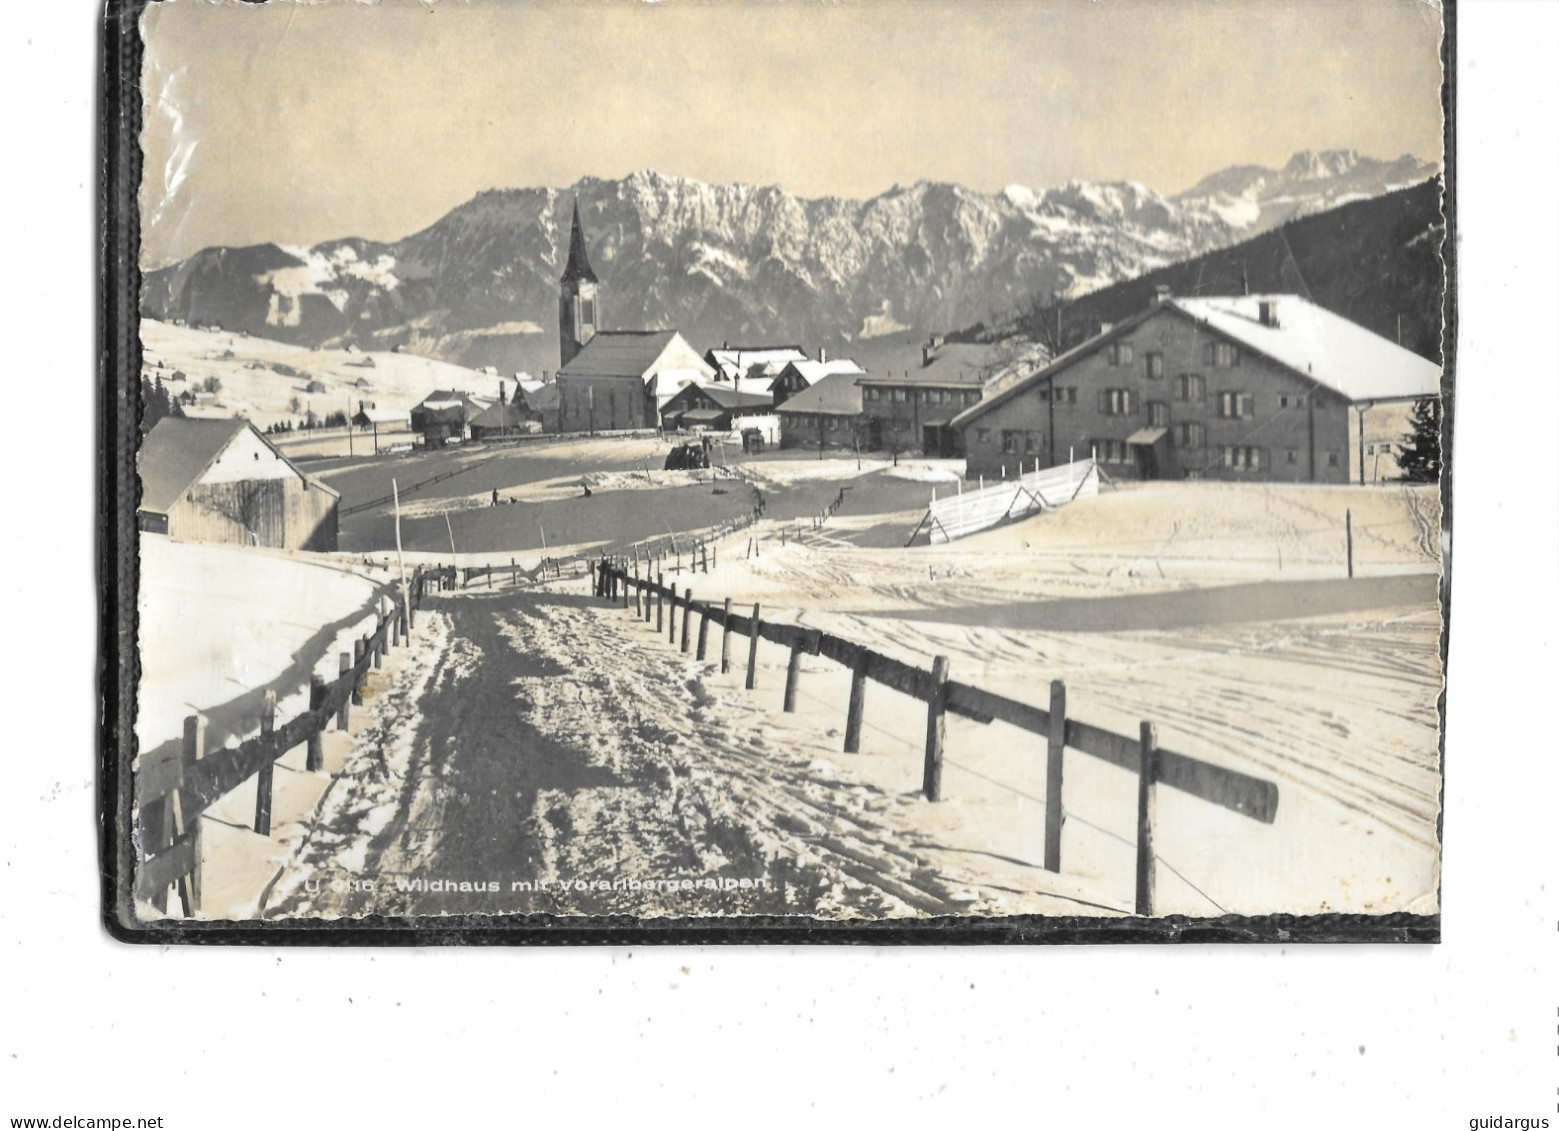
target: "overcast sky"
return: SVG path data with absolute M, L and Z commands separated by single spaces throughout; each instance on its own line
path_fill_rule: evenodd
M 171 0 L 147 11 L 143 261 L 152 266 L 214 244 L 308 243 L 348 234 L 389 240 L 417 231 L 484 188 L 571 184 L 585 174 L 612 178 L 642 168 L 714 182 L 779 183 L 802 195 L 868 196 L 922 179 L 951 181 L 986 191 L 1017 183 L 1039 188 L 1071 179 L 1132 179 L 1172 193 L 1229 164 L 1280 165 L 1296 149 L 1353 148 L 1373 156 L 1441 160 L 1439 9 L 1424 0 L 848 0 L 467 2 L 403 0 L 246 4 L 231 0 Z

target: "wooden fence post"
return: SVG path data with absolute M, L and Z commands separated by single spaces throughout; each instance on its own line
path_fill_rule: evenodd
M 271 818 L 274 768 L 274 758 L 267 756 L 260 767 L 256 780 L 256 803 L 254 823 L 254 831 L 260 835 L 269 837 L 271 830 Z M 275 691 L 266 691 L 261 706 L 260 733 L 262 741 L 271 737 L 274 732 L 276 701 Z
M 362 664 L 366 650 L 365 637 L 360 637 L 354 642 L 353 657 L 353 683 L 351 695 L 351 701 L 354 706 L 360 706 L 363 702 L 361 691 L 362 676 L 358 675 L 356 670 L 358 666 Z
M 700 662 L 706 660 L 710 609 L 707 601 L 701 608 L 696 651 L 696 660 Z
M 755 601 L 752 611 L 750 625 L 747 667 L 745 682 L 745 687 L 748 691 L 755 689 L 756 664 L 760 632 L 760 604 Z
M 377 670 L 382 670 L 383 640 L 380 633 L 385 627 L 385 621 L 381 618 L 378 622 L 374 633 L 370 639 L 370 648 L 372 656 L 372 667 Z
M 722 674 L 728 673 L 731 665 L 730 656 L 731 622 L 732 599 L 728 597 L 724 599 L 723 611 L 724 615 L 721 645 L 721 660 L 720 669 Z
M 643 592 L 640 582 L 637 562 L 635 562 L 633 580 L 635 619 L 642 619 L 644 611 L 643 604 Z
M 1051 682 L 1046 773 L 1044 867 L 1054 873 L 1059 873 L 1062 831 L 1064 816 L 1062 800 L 1066 714 L 1066 690 L 1063 680 L 1055 680 Z
M 783 701 L 783 710 L 788 713 L 794 712 L 799 682 L 801 656 L 803 645 L 799 638 L 792 641 L 787 670 Z
M 934 660 L 931 678 L 933 684 L 928 702 L 923 790 L 927 800 L 938 803 L 941 799 L 941 786 L 945 740 L 947 684 L 949 663 L 947 656 L 937 656 Z
M 1156 742 L 1156 729 L 1152 723 L 1143 721 L 1140 729 L 1136 864 L 1135 913 L 1139 916 L 1153 916 L 1155 878 L 1153 835 L 1156 801 L 1155 785 L 1158 765 Z
M 1347 553 L 1347 575 L 1350 579 L 1354 577 L 1353 530 L 1351 516 L 1351 507 L 1345 512 Z
M 347 730 L 349 725 L 351 697 L 346 695 L 343 699 L 337 715 L 336 724 L 338 730 Z M 341 652 L 339 658 L 339 676 L 344 677 L 348 676 L 352 668 L 351 655 L 346 652 Z
M 676 625 L 678 604 L 679 603 L 675 586 L 671 586 L 669 592 L 670 603 L 669 612 L 668 643 L 675 645 L 677 637 Z
M 400 615 L 398 604 L 392 597 L 390 601 L 390 608 L 388 614 L 389 626 L 388 635 L 389 645 L 392 649 L 400 645 L 401 628 Z
M 320 729 L 312 732 L 307 739 L 306 770 L 319 773 L 323 768 L 323 732 L 324 720 L 320 721 Z M 321 709 L 326 698 L 326 688 L 323 679 L 316 674 L 310 676 L 309 709 L 311 713 Z
M 192 870 L 182 882 L 179 892 L 186 916 L 194 915 L 200 906 L 203 868 L 202 861 L 202 841 L 199 816 L 186 826 L 182 810 L 182 796 L 175 795 L 173 811 L 175 833 L 184 831 L 192 844 Z M 183 756 L 186 769 L 204 758 L 206 737 L 206 718 L 197 714 L 185 718 L 183 736 Z
M 852 678 L 843 748 L 845 753 L 859 753 L 864 712 L 864 699 L 867 681 L 868 655 L 865 649 L 861 649 L 858 654 L 852 667 Z
M 689 652 L 691 639 L 690 632 L 691 627 L 690 623 L 692 615 L 692 592 L 689 587 L 685 592 L 683 603 L 683 618 L 680 649 L 681 653 L 685 654 Z
M 599 581 L 596 572 L 596 565 L 593 560 L 588 563 L 590 575 L 592 594 L 598 598 L 600 595 Z
M 656 608 L 656 631 L 658 635 L 664 631 L 665 603 L 664 573 L 657 571 Z

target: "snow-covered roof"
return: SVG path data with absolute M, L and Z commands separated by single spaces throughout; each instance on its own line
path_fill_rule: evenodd
M 863 401 L 857 373 L 839 373 L 826 376 L 783 402 L 775 411 L 781 414 L 857 415 L 863 411 Z
M 1246 296 L 1199 298 L 1170 298 L 1167 302 L 1215 331 L 1331 388 L 1353 402 L 1414 399 L 1439 394 L 1440 366 L 1359 325 L 1297 295 L 1252 295 Z M 1273 325 L 1263 325 L 1259 305 L 1271 302 L 1276 315 Z
M 837 374 L 865 375 L 865 370 L 852 360 L 847 358 L 833 358 L 825 361 L 819 360 L 797 360 L 787 364 L 781 374 L 793 371 L 803 378 L 809 385 L 814 384 L 825 377 Z
M 927 364 L 905 370 L 872 374 L 862 379 L 865 383 L 881 385 L 980 385 L 984 383 L 993 365 L 998 364 L 1001 358 L 999 345 L 987 343 L 945 343 L 936 348 Z
M 484 428 L 489 429 L 519 427 L 525 420 L 523 409 L 513 403 L 494 404 L 475 416 L 469 423 L 474 428 Z
M 723 378 L 729 381 L 739 374 L 745 375 L 755 366 L 760 366 L 772 374 L 778 372 L 787 362 L 808 360 L 807 355 L 798 345 L 726 346 L 710 349 L 705 355 L 705 360 L 720 373 Z
M 1072 348 L 1043 367 L 993 383 L 979 403 L 964 410 L 951 422 L 955 428 L 964 426 L 1037 383 L 1053 377 L 1079 359 L 1092 354 L 1163 311 L 1184 317 L 1333 391 L 1354 403 L 1416 399 L 1440 394 L 1440 366 L 1298 295 L 1252 295 L 1198 298 L 1165 298 L 1108 330 Z M 1261 303 L 1274 303 L 1275 318 L 1269 326 L 1261 322 Z
M 248 421 L 236 418 L 220 419 L 199 419 L 165 417 L 154 426 L 142 442 L 137 459 L 137 467 L 143 490 L 138 510 L 166 514 L 244 430 L 252 431 L 298 478 L 339 497 L 339 493 L 319 481 L 306 476 Z

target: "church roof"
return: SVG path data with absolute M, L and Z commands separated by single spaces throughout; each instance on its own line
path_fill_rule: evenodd
M 599 377 L 616 376 L 644 378 L 651 371 L 667 348 L 678 336 L 675 330 L 649 331 L 614 331 L 598 331 L 558 373 L 564 377 Z
M 572 226 L 570 240 L 569 255 L 561 281 L 565 283 L 581 280 L 592 282 L 598 281 L 589 263 L 579 215 L 577 197 L 573 205 Z

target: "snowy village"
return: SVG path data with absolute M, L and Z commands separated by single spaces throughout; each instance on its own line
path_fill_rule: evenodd
M 654 173 L 481 194 L 406 240 L 210 248 L 147 271 L 141 297 L 138 694 L 133 761 L 137 914 L 144 919 L 317 921 L 370 916 L 796 916 L 839 921 L 1030 915 L 1110 918 L 1438 911 L 1441 329 L 1439 170 L 1434 162 L 1314 149 L 1273 168 L 1230 167 L 1172 198 L 1126 181 L 982 193 L 927 181 L 854 202 Z

